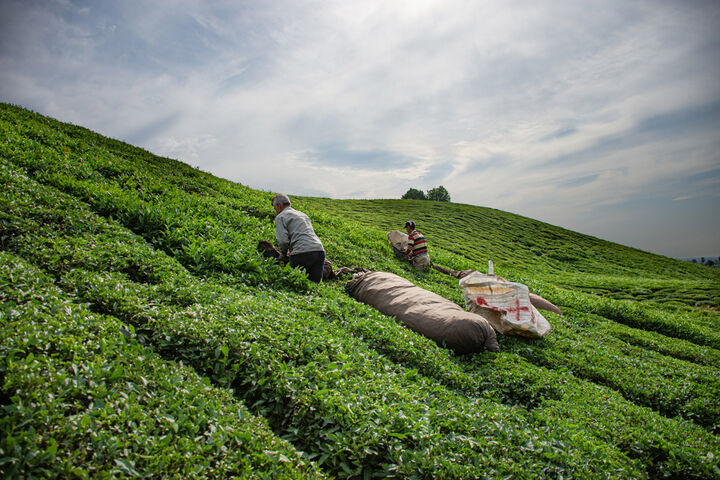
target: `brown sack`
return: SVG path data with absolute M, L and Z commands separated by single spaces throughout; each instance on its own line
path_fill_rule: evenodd
M 324 260 L 323 271 L 323 280 L 327 280 L 337 278 L 334 274 L 333 267 L 332 263 L 328 260 L 326 259 Z
M 440 272 L 454 277 L 460 279 L 476 271 L 474 270 L 465 270 L 457 271 L 440 266 L 433 263 L 432 268 Z
M 269 257 L 271 256 L 279 259 L 281 256 L 281 252 L 270 242 L 265 240 L 261 240 L 258 244 L 257 251 L 264 254 Z
M 555 313 L 559 315 L 563 315 L 562 314 L 561 310 L 551 302 L 536 294 L 529 293 L 529 298 L 531 303 L 535 308 Z
M 327 259 L 325 259 L 323 267 L 323 280 L 332 280 L 337 279 L 345 275 L 351 275 L 355 273 L 362 272 L 368 272 L 369 270 L 359 267 L 349 268 L 351 267 L 341 267 L 338 269 L 333 269 L 332 263 Z
M 446 346 L 458 353 L 472 353 L 487 350 L 495 352 L 499 351 L 496 335 L 494 330 L 482 316 L 468 311 L 439 295 L 421 288 L 401 277 L 387 272 L 356 273 L 346 285 L 347 292 L 357 300 L 372 306 L 385 315 L 392 316 L 412 330 L 425 336 L 442 346 Z

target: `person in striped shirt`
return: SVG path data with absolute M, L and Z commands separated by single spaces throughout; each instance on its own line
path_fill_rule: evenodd
M 412 220 L 405 223 L 405 229 L 408 234 L 408 245 L 406 252 L 416 270 L 427 270 L 432 264 L 428 253 L 426 241 L 423 235 L 415 229 L 415 224 Z

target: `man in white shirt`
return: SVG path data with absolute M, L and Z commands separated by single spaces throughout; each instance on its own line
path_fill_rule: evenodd
M 290 266 L 295 267 L 299 266 L 305 269 L 311 282 L 319 283 L 323 277 L 323 267 L 325 259 L 325 253 L 322 243 L 315 233 L 310 220 L 307 215 L 292 208 L 289 196 L 282 194 L 278 194 L 272 200 L 272 204 L 277 214 L 275 219 L 276 239 L 279 249 L 284 258 L 289 250 Z

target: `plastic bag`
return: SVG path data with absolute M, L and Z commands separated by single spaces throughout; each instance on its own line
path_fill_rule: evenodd
M 531 338 L 540 338 L 551 330 L 550 324 L 536 308 L 531 304 L 528 287 L 522 284 L 501 280 L 494 275 L 488 275 L 476 272 L 460 279 L 459 284 L 463 292 L 467 309 L 486 318 L 497 332 L 503 334 L 513 334 Z

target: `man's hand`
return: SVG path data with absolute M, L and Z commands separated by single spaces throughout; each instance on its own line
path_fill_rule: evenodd
M 289 256 L 287 251 L 282 253 L 281 254 L 279 258 L 281 263 L 285 264 L 289 262 Z

